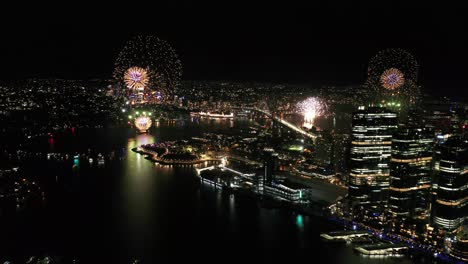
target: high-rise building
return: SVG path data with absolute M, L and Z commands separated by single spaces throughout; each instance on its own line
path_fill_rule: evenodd
M 389 111 L 385 108 L 377 107 L 364 108 L 362 105 L 357 112 L 353 113 L 350 159 L 349 191 L 349 197 L 353 205 L 360 204 L 379 204 L 386 203 L 388 197 L 390 166 L 392 135 L 397 127 L 397 117 L 396 113 Z
M 314 158 L 315 164 L 316 164 L 323 167 L 329 167 L 333 166 L 334 160 L 334 144 L 332 134 L 328 131 L 319 131 L 321 132 L 317 133 L 317 138 L 315 139 Z
M 431 217 L 433 225 L 446 230 L 450 232 L 455 231 L 460 228 L 468 217 L 468 138 L 461 136 L 452 136 L 443 144 L 437 147 L 435 154 L 434 171 L 434 175 L 432 189 L 432 208 Z
M 432 129 L 428 128 L 406 127 L 402 127 L 393 135 L 392 142 L 392 151 L 390 167 L 390 187 L 388 204 L 390 213 L 394 216 L 410 217 L 415 218 L 426 218 L 429 205 L 429 192 L 431 185 L 431 171 L 434 141 L 434 133 Z
M 455 258 L 462 261 L 468 262 L 468 233 L 465 231 L 458 233 L 454 239 L 450 239 L 450 243 L 448 243 L 448 247 L 447 247 L 449 254 L 450 255 Z
M 348 168 L 349 160 L 350 148 L 349 148 L 351 136 L 350 134 L 340 134 L 334 133 L 333 137 L 334 145 L 334 155 L 333 153 L 334 160 L 334 164 L 335 172 L 347 177 Z
M 278 167 L 278 153 L 275 153 L 273 149 L 267 148 L 263 150 L 264 158 L 264 172 L 263 183 L 267 185 L 271 185 L 274 180 L 274 173 L 277 171 Z

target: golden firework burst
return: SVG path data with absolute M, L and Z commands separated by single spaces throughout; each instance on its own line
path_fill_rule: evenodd
M 148 74 L 145 69 L 138 67 L 131 67 L 125 72 L 124 79 L 125 83 L 129 89 L 143 89 L 148 86 L 149 80 Z
M 387 89 L 392 90 L 396 89 L 400 87 L 404 84 L 405 80 L 404 75 L 401 71 L 395 68 L 391 68 L 384 71 L 381 76 L 380 79 L 382 86 Z

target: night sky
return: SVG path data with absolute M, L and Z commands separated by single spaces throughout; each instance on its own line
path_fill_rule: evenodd
M 0 45 L 0 79 L 19 79 L 31 77 L 55 77 L 75 79 L 106 78 L 111 76 L 114 60 L 127 39 L 138 34 L 153 34 L 170 42 L 178 52 L 184 67 L 183 79 L 215 79 L 299 82 L 342 85 L 363 83 L 368 61 L 379 49 L 397 47 L 407 49 L 415 56 L 421 65 L 419 82 L 425 90 L 434 92 L 447 91 L 453 94 L 466 88 L 468 68 L 466 64 L 467 58 L 467 9 L 453 6 L 448 7 L 386 2 L 384 6 L 350 3 L 343 5 L 322 4 L 300 5 L 284 1 L 279 5 L 241 5 L 234 1 L 221 4 L 201 4 L 189 2 L 171 1 L 165 4 L 155 3 L 155 7 L 147 6 L 142 2 L 114 7 L 103 7 L 79 6 L 57 7 L 59 11 L 42 6 L 18 12 L 3 11 L 0 21 L 3 35 Z

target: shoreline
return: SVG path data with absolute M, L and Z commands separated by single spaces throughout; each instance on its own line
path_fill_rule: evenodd
M 222 159 L 213 158 L 207 159 L 199 159 L 191 161 L 170 161 L 162 160 L 157 158 L 154 153 L 151 153 L 151 152 L 140 147 L 136 147 L 131 149 L 132 151 L 141 155 L 146 155 L 145 159 L 162 164 L 167 165 L 194 165 L 206 162 L 212 161 L 216 161 L 221 162 Z

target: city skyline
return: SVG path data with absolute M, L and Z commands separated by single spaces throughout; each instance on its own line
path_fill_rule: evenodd
M 302 254 L 331 263 L 356 264 L 465 263 L 468 259 L 468 107 L 466 52 L 464 9 L 408 3 L 346 4 L 313 3 L 308 6 L 289 3 L 263 5 L 230 3 L 212 4 L 173 0 L 163 4 L 127 3 L 121 13 L 112 7 L 76 5 L 57 10 L 41 3 L 38 8 L 0 15 L 0 25 L 6 38 L 0 42 L 0 198 L 0 263 L 160 263 L 194 252 L 199 259 L 246 258 L 245 250 L 256 251 L 247 258 L 286 257 L 290 262 L 303 261 Z

